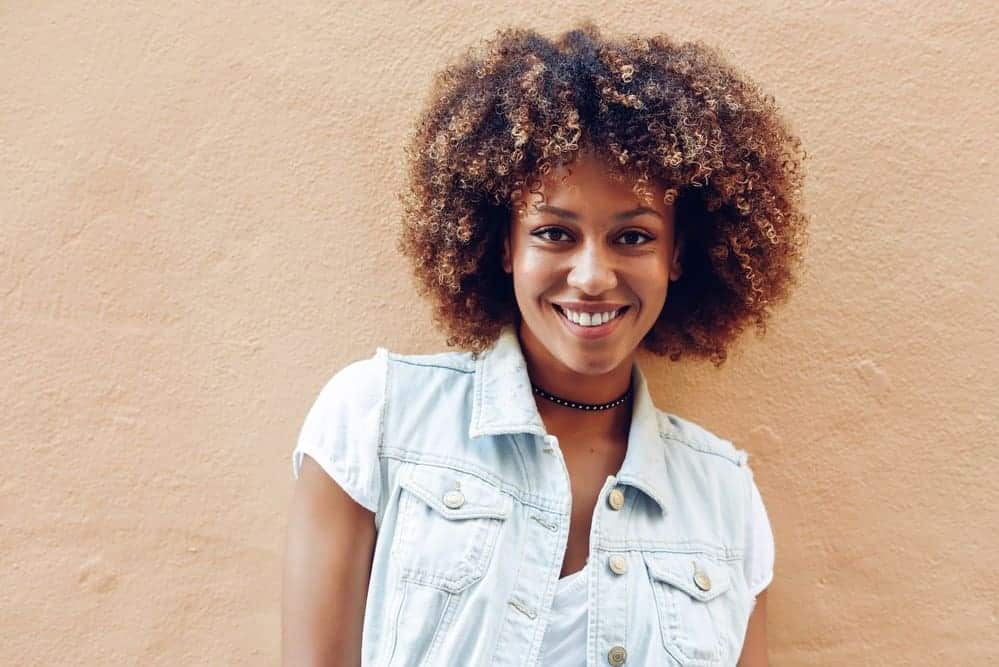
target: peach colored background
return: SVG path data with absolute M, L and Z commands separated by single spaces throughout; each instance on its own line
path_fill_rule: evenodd
M 589 15 L 612 31 L 656 31 L 715 43 L 779 100 L 810 152 L 807 198 L 813 221 L 807 274 L 763 341 L 748 335 L 721 372 L 705 364 L 643 361 L 659 406 L 696 420 L 748 449 L 773 523 L 779 553 L 770 598 L 769 638 L 773 665 L 980 665 L 999 654 L 997 354 L 996 108 L 997 16 L 991 2 L 617 3 L 552 1 L 544 3 L 466 3 L 459 12 L 442 3 L 5 3 L 0 14 L 0 438 L 0 664 L 272 665 L 278 663 L 280 572 L 294 438 L 317 391 L 335 370 L 383 345 L 404 353 L 444 348 L 394 251 L 403 143 L 434 72 L 471 41 L 513 22 L 557 33 Z

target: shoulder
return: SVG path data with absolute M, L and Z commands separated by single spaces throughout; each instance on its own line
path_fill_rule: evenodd
M 391 352 L 379 346 L 371 356 L 354 360 L 343 366 L 328 378 L 320 391 L 318 399 L 319 404 L 342 403 L 357 403 L 359 399 L 380 394 L 384 390 L 388 359 Z
M 372 408 L 383 402 L 386 395 L 394 389 L 418 386 L 425 387 L 434 383 L 438 379 L 446 381 L 448 376 L 474 374 L 475 360 L 468 352 L 445 352 L 429 354 L 404 354 L 379 346 L 372 355 L 349 362 L 334 373 L 326 382 L 320 391 L 314 411 L 323 412 L 347 413 Z
M 319 428 L 320 422 L 335 423 L 357 422 L 359 418 L 378 415 L 377 420 L 380 427 L 387 411 L 394 406 L 405 405 L 399 399 L 410 399 L 417 396 L 450 396 L 465 387 L 455 379 L 474 377 L 475 364 L 469 353 L 447 352 L 432 354 L 404 354 L 379 346 L 371 356 L 354 360 L 341 367 L 323 385 L 308 417 L 309 424 Z
M 679 447 L 695 456 L 710 457 L 738 467 L 744 467 L 747 462 L 748 456 L 746 451 L 737 447 L 729 440 L 717 435 L 703 426 L 695 422 L 664 411 L 657 408 L 660 434 L 666 443 Z
M 428 416 L 432 413 L 435 419 L 445 412 L 454 411 L 471 397 L 475 374 L 475 362 L 466 352 L 443 352 L 423 354 L 408 354 L 384 350 L 385 380 L 383 386 L 385 431 L 390 434 L 400 435 L 425 426 Z
M 386 383 L 389 376 L 395 379 L 402 379 L 408 376 L 426 376 L 438 370 L 469 374 L 475 371 L 475 361 L 469 352 L 444 352 L 429 354 L 404 354 L 379 346 L 371 356 L 354 360 L 343 366 L 329 378 L 321 391 L 321 395 L 337 395 L 348 400 L 353 396 L 375 393 L 386 388 Z
M 385 395 L 389 351 L 379 346 L 371 356 L 351 361 L 334 372 L 321 387 L 306 418 L 303 434 L 325 432 L 332 430 L 341 430 L 351 423 L 369 416 L 377 420 L 376 414 L 381 410 Z

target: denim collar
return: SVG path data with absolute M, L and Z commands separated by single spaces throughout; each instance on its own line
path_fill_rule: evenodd
M 474 380 L 472 413 L 468 432 L 469 438 L 506 434 L 526 433 L 542 436 L 547 434 L 535 402 L 525 361 L 514 324 L 506 324 L 493 345 L 477 356 Z M 645 378 L 636 359 L 632 367 L 633 408 L 625 459 L 617 476 L 620 482 L 636 487 L 650 497 L 661 509 L 665 509 L 664 499 L 668 497 L 663 469 L 666 463 L 662 429 L 668 428 L 668 420 L 661 419 L 649 393 Z

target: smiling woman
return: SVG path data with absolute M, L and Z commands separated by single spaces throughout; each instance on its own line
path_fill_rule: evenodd
M 373 356 L 349 364 L 326 383 L 307 416 L 291 461 L 298 480 L 291 511 L 284 587 L 284 655 L 287 664 L 456 665 L 766 665 L 765 590 L 773 577 L 774 539 L 745 451 L 689 420 L 656 408 L 636 356 L 640 348 L 676 360 L 686 355 L 724 364 L 727 347 L 749 323 L 763 330 L 770 307 L 787 296 L 803 241 L 806 219 L 798 206 L 800 150 L 769 100 L 703 44 L 676 44 L 664 36 L 606 40 L 592 24 L 549 40 L 530 30 L 506 30 L 441 73 L 408 150 L 410 171 L 400 249 L 412 261 L 420 290 L 433 303 L 435 319 L 457 351 L 402 355 L 378 346 Z
M 551 41 L 530 30 L 505 30 L 438 74 L 429 106 L 420 119 L 407 152 L 410 159 L 409 186 L 402 195 L 406 213 L 398 249 L 412 260 L 420 289 L 435 305 L 435 318 L 448 334 L 448 344 L 479 351 L 491 345 L 502 326 L 519 318 L 511 282 L 498 265 L 499 250 L 514 213 L 537 202 L 544 180 L 588 151 L 609 170 L 608 176 L 635 192 L 635 202 L 661 212 L 669 204 L 683 248 L 684 279 L 677 282 L 662 312 L 642 341 L 643 348 L 676 361 L 685 356 L 707 358 L 720 367 L 727 357 L 727 348 L 750 325 L 763 334 L 772 308 L 788 298 L 806 239 L 807 219 L 800 205 L 803 151 L 770 97 L 704 44 L 677 44 L 666 36 L 632 36 L 619 41 L 605 40 L 595 26 L 588 24 Z
M 652 184 L 642 205 L 629 182 L 612 179 L 613 172 L 591 152 L 584 149 L 572 164 L 557 167 L 544 177 L 532 198 L 546 202 L 533 204 L 515 198 L 510 229 L 505 235 L 501 263 L 504 272 L 511 274 L 519 314 L 525 325 L 522 330 L 530 347 L 540 338 L 552 341 L 551 348 L 561 351 L 561 363 L 586 376 L 605 375 L 617 367 L 622 376 L 616 384 L 626 384 L 627 369 L 621 362 L 632 354 L 658 319 L 666 300 L 669 282 L 681 277 L 681 246 L 675 239 L 675 208 L 663 185 Z M 592 312 L 601 317 L 600 326 L 592 326 Z

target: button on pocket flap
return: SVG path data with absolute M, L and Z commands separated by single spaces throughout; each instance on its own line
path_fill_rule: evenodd
M 657 580 L 668 584 L 683 591 L 691 597 L 701 601 L 708 601 L 727 591 L 731 585 L 728 568 L 725 563 L 704 554 L 694 553 L 657 553 L 653 554 L 645 554 L 646 565 L 652 577 Z
M 400 485 L 421 499 L 445 518 L 452 520 L 483 518 L 505 519 L 509 513 L 513 503 L 510 497 L 491 484 L 473 475 L 446 468 L 419 465 L 412 468 L 409 473 L 400 481 Z

